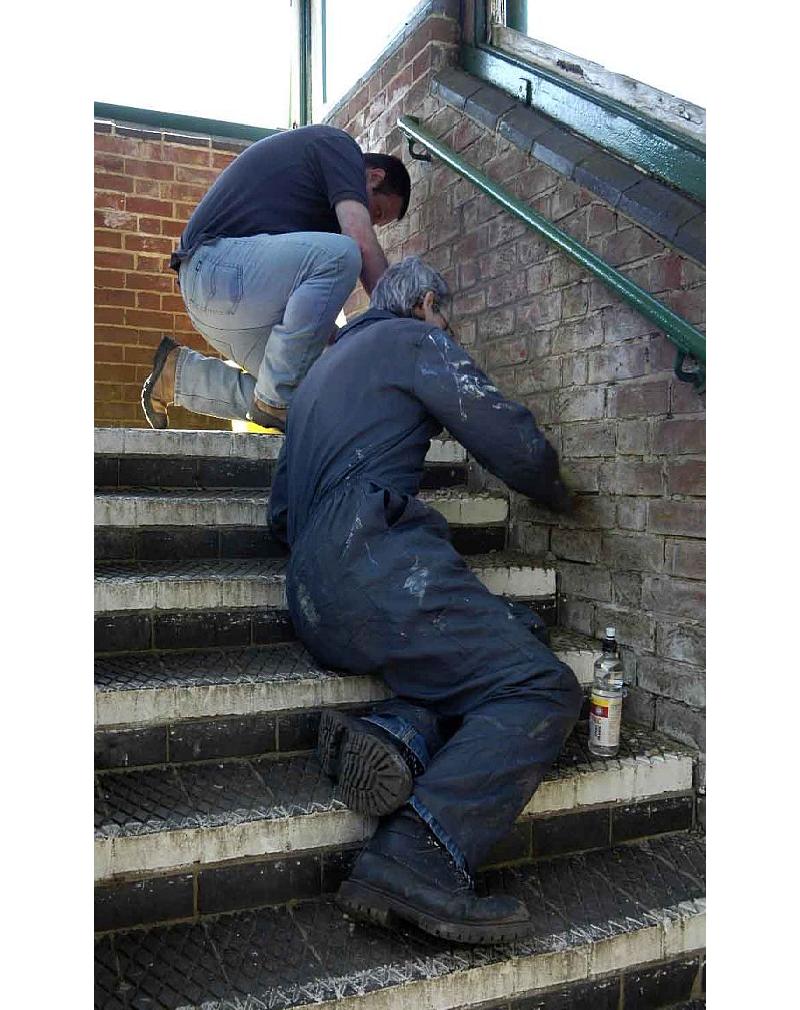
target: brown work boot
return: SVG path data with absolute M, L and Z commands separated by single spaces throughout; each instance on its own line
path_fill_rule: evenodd
M 276 407 L 254 398 L 253 402 L 246 416 L 248 420 L 265 428 L 274 428 L 285 434 L 288 408 Z
M 154 355 L 152 371 L 143 384 L 141 398 L 142 405 L 147 421 L 153 429 L 166 429 L 168 425 L 167 407 L 174 402 L 176 369 L 180 345 L 168 337 L 164 337 Z

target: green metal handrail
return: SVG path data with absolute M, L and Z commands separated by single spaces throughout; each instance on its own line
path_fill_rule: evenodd
M 423 128 L 416 117 L 400 116 L 397 124 L 408 138 L 412 156 L 414 140 L 418 142 L 514 215 L 551 242 L 577 263 L 596 276 L 612 290 L 659 328 L 678 349 L 675 367 L 676 373 L 683 381 L 691 381 L 701 389 L 705 380 L 704 367 L 695 372 L 684 371 L 683 366 L 686 356 L 691 355 L 704 366 L 706 359 L 706 341 L 704 335 L 685 320 L 570 236 L 465 161 L 451 149 L 439 141 Z

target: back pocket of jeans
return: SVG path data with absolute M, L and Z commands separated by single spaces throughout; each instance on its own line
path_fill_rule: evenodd
M 210 265 L 198 273 L 197 278 L 199 290 L 195 290 L 195 302 L 201 306 L 203 311 L 216 314 L 230 315 L 235 312 L 241 300 L 243 291 L 242 268 L 237 265 L 230 265 L 218 262 Z

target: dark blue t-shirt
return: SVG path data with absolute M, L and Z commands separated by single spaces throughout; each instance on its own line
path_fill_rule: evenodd
M 336 202 L 354 199 L 368 207 L 363 154 L 353 138 L 343 131 L 326 125 L 314 125 L 279 133 L 258 141 L 242 152 L 218 177 L 196 208 L 182 234 L 179 247 L 169 262 L 174 270 L 201 245 L 217 238 L 310 231 L 337 232 L 341 230 L 334 209 Z

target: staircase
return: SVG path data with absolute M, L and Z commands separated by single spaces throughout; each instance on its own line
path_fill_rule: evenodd
M 334 1004 L 342 1010 L 491 1007 L 507 1010 L 609 1010 L 704 1006 L 704 846 L 694 828 L 693 753 L 671 740 L 628 724 L 617 759 L 597 759 L 587 752 L 585 724 L 579 724 L 556 765 L 482 873 L 479 883 L 526 899 L 534 922 L 528 940 L 490 948 L 460 947 L 410 930 L 389 931 L 348 921 L 330 899 L 375 823 L 346 809 L 313 757 L 320 708 L 334 706 L 361 713 L 388 694 L 380 679 L 322 669 L 295 639 L 285 603 L 285 553 L 266 528 L 269 485 L 282 440 L 277 435 L 97 428 L 95 519 L 96 1009 L 100 1010 L 294 1008 Z M 450 523 L 454 543 L 489 590 L 527 602 L 552 626 L 552 647 L 588 687 L 599 643 L 558 628 L 555 571 L 507 549 L 508 503 L 503 493 L 471 491 L 470 466 L 461 445 L 439 439 L 428 454 L 422 494 Z

